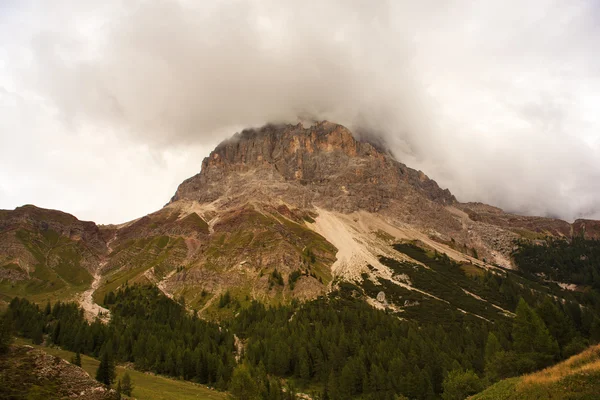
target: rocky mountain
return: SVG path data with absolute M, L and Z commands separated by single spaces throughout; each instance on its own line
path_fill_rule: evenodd
M 185 299 L 187 305 L 210 317 L 223 312 L 218 305 L 226 293 L 241 304 L 255 299 L 268 303 L 285 303 L 294 298 L 312 299 L 338 286 L 340 282 L 390 281 L 409 291 L 434 296 L 416 285 L 409 273 L 397 273 L 391 264 L 426 265 L 418 257 L 391 245 L 401 243 L 410 243 L 428 252 L 447 255 L 452 262 L 482 271 L 516 268 L 512 256 L 517 240 L 538 241 L 547 237 L 568 238 L 581 235 L 592 239 L 600 236 L 600 221 L 579 220 L 572 224 L 556 219 L 508 214 L 497 208 L 479 203 L 462 203 L 422 172 L 409 168 L 380 146 L 356 138 L 343 126 L 325 121 L 311 125 L 269 125 L 259 129 L 245 130 L 220 144 L 203 162 L 199 173 L 183 182 L 167 205 L 159 211 L 119 226 L 102 226 L 78 220 L 70 214 L 28 206 L 0 212 L 0 297 L 5 301 L 16 295 L 25 295 L 40 301 L 56 298 L 80 298 L 84 304 L 102 303 L 106 294 L 128 283 L 154 283 L 168 296 Z M 375 292 L 371 299 L 373 304 L 381 304 Z

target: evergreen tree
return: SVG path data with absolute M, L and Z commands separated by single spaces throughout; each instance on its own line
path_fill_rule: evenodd
M 486 342 L 485 353 L 485 360 L 486 364 L 491 362 L 495 358 L 496 354 L 503 350 L 501 345 L 495 334 L 493 332 L 489 332 L 488 337 Z
M 250 373 L 249 367 L 245 364 L 240 364 L 233 372 L 232 378 L 229 387 L 231 398 L 237 400 L 259 400 L 259 391 L 256 383 Z
M 484 386 L 478 376 L 472 371 L 452 370 L 443 381 L 443 393 L 442 398 L 445 400 L 462 400 L 483 390 Z
M 128 396 L 132 396 L 132 392 L 134 388 L 131 378 L 128 372 L 126 372 L 120 381 L 121 385 L 121 392 Z
M 71 360 L 71 363 L 74 365 L 81 367 L 81 356 L 79 350 L 73 357 Z
M 42 344 L 43 340 L 43 322 L 39 321 L 36 321 L 32 326 L 31 331 L 29 336 L 31 337 L 33 345 L 34 344 L 38 344 L 36 345 Z
M 341 399 L 339 392 L 338 382 L 336 377 L 334 371 L 332 370 L 329 375 L 326 385 L 325 389 L 325 393 L 326 393 L 328 398 L 332 400 L 336 400 Z
M 110 351 L 106 349 L 102 354 L 100 364 L 97 370 L 96 375 L 96 380 L 109 386 L 115 381 L 116 375 L 115 363 L 110 354 Z
M 0 316 L 0 354 L 6 353 L 9 347 L 12 342 L 13 338 L 12 321 L 6 316 Z
M 519 353 L 539 353 L 553 358 L 558 352 L 558 346 L 542 319 L 531 309 L 524 299 L 521 298 L 517 307 L 516 314 L 513 325 L 512 338 L 513 336 L 513 348 Z
M 46 304 L 44 313 L 47 317 L 48 316 L 51 314 L 51 305 L 49 301 Z
M 561 349 L 571 342 L 575 334 L 574 324 L 568 318 L 549 297 L 546 297 L 540 306 L 536 309 L 536 313 L 541 317 L 551 334 L 557 341 Z

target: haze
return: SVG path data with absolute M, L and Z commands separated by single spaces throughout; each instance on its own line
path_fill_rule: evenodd
M 198 172 L 202 160 L 217 143 L 245 127 L 274 122 L 296 123 L 299 119 L 326 119 L 347 125 L 356 132 L 384 140 L 400 161 L 424 172 L 463 201 L 483 201 L 517 213 L 554 216 L 569 220 L 581 217 L 600 218 L 600 52 L 600 7 L 596 1 L 421 1 L 296 1 L 274 0 L 234 1 L 42 1 L 4 0 L 0 2 L 0 208 L 11 208 L 28 203 L 67 211 L 81 218 L 103 223 L 124 222 L 160 208 L 171 197 L 180 181 Z

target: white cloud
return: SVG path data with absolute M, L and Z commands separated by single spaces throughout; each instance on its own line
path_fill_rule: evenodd
M 5 94 L 0 111 L 3 142 L 14 141 L 25 156 L 4 159 L 1 170 L 19 170 L 0 181 L 12 200 L 0 200 L 0 207 L 13 206 L 17 201 L 39 203 L 55 196 L 52 207 L 87 213 L 103 222 L 136 217 L 157 207 L 171 195 L 177 182 L 196 172 L 210 147 L 242 126 L 294 120 L 301 114 L 333 120 L 383 136 L 403 163 L 423 170 L 462 199 L 484 201 L 515 211 L 572 218 L 592 215 L 600 218 L 600 170 L 599 153 L 600 61 L 596 49 L 600 36 L 597 20 L 600 11 L 593 0 L 557 1 L 547 0 L 491 2 L 437 1 L 317 1 L 268 0 L 199 2 L 153 1 L 65 1 L 21 3 L 1 17 L 0 40 L 0 84 L 27 100 L 11 107 Z M 65 202 L 58 189 L 69 191 L 72 200 Z M 101 189 L 94 189 L 90 181 L 102 182 Z

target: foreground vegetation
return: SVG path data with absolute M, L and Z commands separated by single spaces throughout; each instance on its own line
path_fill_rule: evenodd
M 397 249 L 406 253 L 429 268 L 383 259 L 395 273 L 408 275 L 413 283 L 438 299 L 402 288 L 384 280 L 373 282 L 365 278 L 362 284 L 340 283 L 337 291 L 311 302 L 272 306 L 250 301 L 244 306 L 223 296 L 217 307 L 227 309 L 232 317 L 220 325 L 202 320 L 186 310 L 185 304 L 168 299 L 155 286 L 125 285 L 117 291 L 106 292 L 104 304 L 111 309 L 112 319 L 108 324 L 87 322 L 76 304 L 59 302 L 41 307 L 25 299 L 12 299 L 4 320 L 20 334 L 38 344 L 44 342 L 93 357 L 111 358 L 119 363 L 130 363 L 138 372 L 132 372 L 137 397 L 141 390 L 165 391 L 140 378 L 150 372 L 210 386 L 229 391 L 234 398 L 292 399 L 296 390 L 312 394 L 314 399 L 396 399 L 400 396 L 418 399 L 463 399 L 496 382 L 487 393 L 516 391 L 534 381 L 512 377 L 540 370 L 567 358 L 600 341 L 600 312 L 594 288 L 582 293 L 569 293 L 545 284 L 525 267 L 520 275 L 503 271 L 473 271 L 455 263 L 442 254 L 430 253 L 413 245 L 398 245 Z M 404 304 L 404 308 L 375 309 L 364 301 L 364 295 L 372 296 L 384 289 L 391 305 Z M 546 380 L 538 386 L 560 384 L 569 389 L 568 382 L 587 387 L 588 370 L 581 370 L 576 382 L 569 374 L 555 381 Z M 575 252 L 583 263 L 586 258 Z M 91 361 L 84 355 L 83 364 Z
M 126 288 L 109 297 L 113 318 L 107 326 L 99 322 L 88 323 L 76 305 L 60 303 L 42 308 L 24 299 L 16 299 L 11 302 L 7 316 L 20 335 L 31 338 L 36 345 L 44 340 L 67 349 L 97 357 L 109 354 L 120 362 L 131 362 L 139 371 L 151 371 L 199 383 L 208 383 L 222 389 L 253 393 L 259 398 L 281 399 L 295 391 L 292 386 L 283 391 L 279 378 L 284 378 L 301 390 L 312 391 L 316 398 L 339 399 L 354 398 L 393 399 L 400 395 L 421 399 L 436 398 L 442 395 L 446 398 L 460 398 L 482 389 L 488 382 L 545 367 L 560 359 L 567 348 L 558 344 L 566 340 L 548 328 L 542 317 L 522 299 L 519 303 L 514 320 L 506 319 L 493 324 L 461 312 L 452 313 L 450 325 L 428 324 L 405 321 L 373 308 L 346 291 L 305 304 L 268 308 L 255 302 L 226 325 L 219 327 L 188 314 L 183 306 L 167 298 L 152 286 L 135 286 Z M 548 300 L 537 308 L 552 310 L 544 315 L 550 323 L 570 323 L 569 318 L 557 305 Z M 240 364 L 235 361 L 234 332 L 244 341 L 245 349 Z M 585 347 L 585 340 L 573 326 L 567 334 L 567 347 L 575 341 Z M 138 371 L 133 377 L 137 394 L 152 385 L 139 378 L 146 375 Z M 82 361 L 85 369 L 90 359 L 84 356 Z
M 473 400 L 533 400 L 554 399 L 558 400 L 567 399 L 576 400 L 597 399 L 600 392 L 600 346 L 596 345 L 578 355 L 574 356 L 563 362 L 539 372 L 518 378 L 507 379 L 497 383 L 481 393 L 472 397 Z

